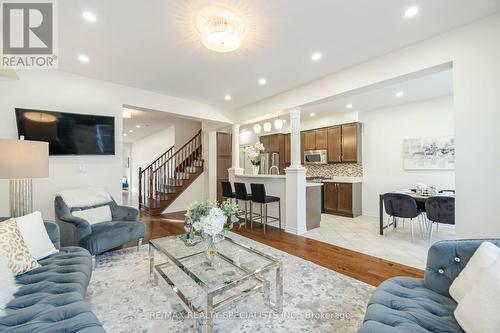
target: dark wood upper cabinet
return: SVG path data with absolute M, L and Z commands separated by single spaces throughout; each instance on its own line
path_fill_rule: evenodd
M 313 148 L 317 150 L 322 149 L 326 149 L 328 148 L 327 135 L 327 130 L 328 129 L 325 128 L 321 129 L 315 130 L 315 148 Z
M 265 151 L 266 152 L 270 152 L 270 136 L 261 136 L 259 140 L 264 145 Z
M 342 162 L 353 162 L 351 163 L 361 162 L 361 125 L 358 123 L 348 124 L 342 125 Z
M 335 126 L 327 129 L 327 135 L 328 157 L 328 163 L 337 163 L 342 161 L 341 154 L 342 156 L 342 145 L 341 130 L 341 126 Z
M 286 166 L 290 165 L 291 161 L 291 135 L 289 134 L 285 134 L 284 137 L 284 162 Z
M 304 150 L 315 150 L 316 148 L 316 134 L 315 130 L 311 130 L 309 131 L 305 131 L 304 134 Z

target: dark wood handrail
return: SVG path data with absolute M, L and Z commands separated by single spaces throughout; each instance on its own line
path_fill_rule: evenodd
M 194 141 L 200 136 L 202 131 L 200 129 L 199 132 L 191 139 L 179 149 L 170 157 L 170 159 L 166 161 L 161 164 L 156 168 L 155 172 L 169 162 L 169 160 L 174 159 L 177 155 L 183 151 L 184 149 L 185 148 Z
M 169 149 L 147 167 L 145 169 L 139 168 L 139 203 L 140 207 L 147 206 L 147 202 L 151 200 L 163 200 L 168 194 L 172 186 L 180 186 L 182 180 L 187 178 L 192 171 L 193 167 L 199 166 L 199 162 L 202 156 L 202 146 L 201 129 L 191 139 L 178 150 L 174 152 L 174 145 Z

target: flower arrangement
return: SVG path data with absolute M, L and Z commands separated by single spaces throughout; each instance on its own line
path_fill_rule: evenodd
M 181 239 L 189 245 L 194 245 L 198 243 L 194 238 L 198 238 L 203 237 L 207 244 L 207 253 L 212 254 L 217 253 L 217 245 L 224 237 L 220 235 L 223 230 L 230 230 L 240 220 L 237 216 L 240 207 L 235 203 L 227 200 L 219 204 L 214 201 L 194 202 L 189 208 L 186 214 L 186 234 L 182 235 Z
M 260 142 L 256 142 L 254 145 L 246 147 L 245 152 L 247 157 L 250 161 L 253 166 L 259 166 L 261 162 L 260 156 L 261 152 L 265 150 L 265 149 L 264 145 Z

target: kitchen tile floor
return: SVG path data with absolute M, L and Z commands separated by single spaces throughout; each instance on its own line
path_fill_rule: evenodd
M 303 236 L 335 245 L 366 254 L 396 262 L 402 264 L 421 269 L 425 269 L 428 247 L 427 239 L 421 235 L 420 229 L 416 221 L 414 227 L 414 241 L 411 240 L 411 228 L 408 220 L 405 223 L 404 229 L 400 222 L 397 229 L 392 228 L 386 229 L 386 235 L 380 237 L 378 218 L 363 216 L 355 218 L 348 218 L 326 214 L 322 214 L 322 221 L 320 227 L 309 231 Z M 448 239 L 455 239 L 455 230 L 454 226 L 440 225 L 437 233 L 434 227 L 432 242 Z

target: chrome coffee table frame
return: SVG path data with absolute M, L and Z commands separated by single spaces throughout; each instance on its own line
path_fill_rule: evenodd
M 283 309 L 283 274 L 282 263 L 277 259 L 253 248 L 235 241 L 226 236 L 223 242 L 230 242 L 235 246 L 240 247 L 254 254 L 267 259 L 270 263 L 253 271 L 246 269 L 230 258 L 220 253 L 214 254 L 236 268 L 242 271 L 244 275 L 229 282 L 213 288 L 209 287 L 188 268 L 181 261 L 188 258 L 202 254 L 206 251 L 200 251 L 181 257 L 176 258 L 166 247 L 160 245 L 158 240 L 152 240 L 149 242 L 150 280 L 154 285 L 158 285 L 158 274 L 170 286 L 187 310 L 191 312 L 195 319 L 195 327 L 197 332 L 203 331 L 209 333 L 213 332 L 213 314 L 225 307 L 233 304 L 241 299 L 262 290 L 265 304 L 278 313 L 282 313 Z M 190 301 L 186 296 L 175 284 L 165 271 L 165 268 L 174 265 L 184 272 L 192 280 L 203 289 L 206 294 L 206 306 L 197 306 Z M 258 283 L 246 289 L 245 289 L 238 294 L 224 298 L 214 304 L 214 298 L 233 288 L 240 286 L 247 281 L 253 279 Z M 275 299 L 271 300 L 271 282 L 265 279 L 263 274 L 273 271 L 275 269 Z M 155 250 L 165 255 L 170 261 L 160 263 L 155 265 Z M 168 236 L 171 237 L 180 237 L 178 236 Z

